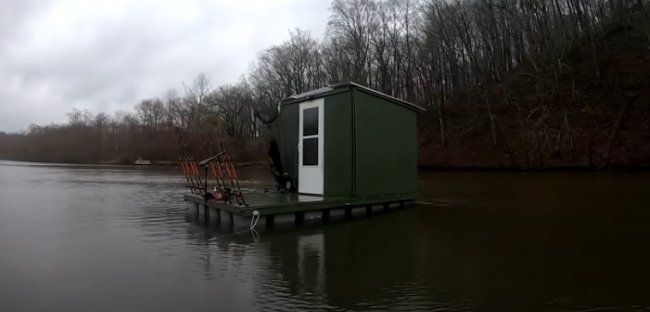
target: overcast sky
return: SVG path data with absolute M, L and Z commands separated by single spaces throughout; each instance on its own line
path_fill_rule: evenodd
M 83 0 L 0 0 L 0 131 L 14 132 L 26 129 L 30 123 L 42 124 L 66 122 L 66 114 L 74 108 L 112 114 L 118 110 L 130 111 L 139 100 L 160 95 L 172 87 L 182 92 L 182 82 L 189 82 L 200 72 L 206 73 L 214 86 L 236 81 L 245 73 L 262 50 L 289 38 L 288 31 L 297 27 L 308 31 L 316 38 L 322 39 L 329 14 L 329 0 L 200 0 L 192 1 L 140 0 L 136 1 L 124 0 L 93 1 Z

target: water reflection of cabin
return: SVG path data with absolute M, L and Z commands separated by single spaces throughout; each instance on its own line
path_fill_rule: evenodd
M 417 177 L 417 112 L 423 110 L 418 106 L 353 83 L 343 83 L 293 96 L 282 101 L 280 105 L 279 142 L 284 167 L 296 186 L 298 193 L 342 197 L 360 197 L 415 193 Z

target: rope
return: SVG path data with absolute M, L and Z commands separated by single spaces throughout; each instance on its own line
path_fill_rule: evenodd
M 260 218 L 260 215 L 258 211 L 256 209 L 253 213 L 251 220 L 250 230 L 254 230 L 254 229 L 258 222 Z
M 253 215 L 251 217 L 251 223 L 248 229 L 247 229 L 227 235 L 224 236 L 220 236 L 223 238 L 230 237 L 242 234 L 242 233 L 246 233 L 250 231 L 253 236 L 254 239 L 259 239 L 259 233 L 254 229 L 256 225 L 257 225 L 260 218 L 260 216 L 259 211 L 255 210 L 254 212 L 253 210 Z

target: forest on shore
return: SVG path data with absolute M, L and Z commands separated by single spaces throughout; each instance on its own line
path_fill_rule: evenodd
M 335 83 L 352 81 L 427 108 L 419 117 L 419 165 L 428 168 L 552 169 L 557 168 L 650 168 L 650 10 L 645 0 L 332 0 L 325 38 L 318 40 L 299 28 L 290 32 L 290 39 L 262 51 L 249 72 L 240 81 L 213 87 L 209 73 L 201 73 L 175 90 L 135 103 L 133 112 L 97 113 L 75 110 L 68 114 L 69 122 L 62 124 L 32 125 L 22 133 L 0 133 L 0 158 L 16 160 L 85 163 L 132 163 L 137 156 L 153 160 L 176 160 L 179 154 L 175 128 L 188 132 L 207 128 L 214 129 L 226 137 L 239 161 L 264 161 L 270 132 L 280 99 Z M 199 137 L 194 137 L 194 149 L 201 150 Z

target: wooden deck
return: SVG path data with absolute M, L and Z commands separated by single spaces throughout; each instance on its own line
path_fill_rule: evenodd
M 268 226 L 275 222 L 275 216 L 283 216 L 284 221 L 287 215 L 292 216 L 291 221 L 299 224 L 303 222 L 306 214 L 328 222 L 332 213 L 339 213 L 346 219 L 351 218 L 354 212 L 355 217 L 361 211 L 363 215 L 369 215 L 390 210 L 392 208 L 399 208 L 414 204 L 415 194 L 355 198 L 345 197 L 327 197 L 290 193 L 286 194 L 274 193 L 255 193 L 244 195 L 248 206 L 243 206 L 210 200 L 206 204 L 201 196 L 186 194 L 183 199 L 193 205 L 199 214 L 203 214 L 207 224 L 210 219 L 221 223 L 225 218 L 227 223 L 233 223 L 235 216 L 246 219 L 251 218 L 256 211 Z

